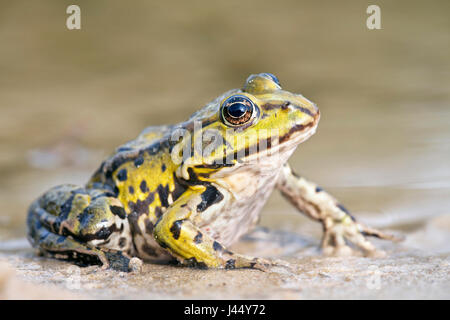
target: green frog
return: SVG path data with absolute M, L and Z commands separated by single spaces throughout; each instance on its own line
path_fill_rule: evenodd
M 357 221 L 342 204 L 320 187 L 292 171 L 287 161 L 298 145 L 315 133 L 321 114 L 316 105 L 301 95 L 283 90 L 277 77 L 269 73 L 250 75 L 241 89 L 231 90 L 218 97 L 195 113 L 186 121 L 176 125 L 148 127 L 135 139 L 121 146 L 103 162 L 85 186 L 66 184 L 52 188 L 31 204 L 27 220 L 29 241 L 44 255 L 71 260 L 81 265 L 99 264 L 103 267 L 127 271 L 132 257 L 152 262 L 172 260 L 187 266 L 218 268 L 251 268 L 264 270 L 278 263 L 274 260 L 250 257 L 227 249 L 257 224 L 260 211 L 275 187 L 301 212 L 323 225 L 322 249 L 327 254 L 346 254 L 358 249 L 369 256 L 381 252 L 365 237 L 370 236 L 394 240 L 393 236 L 367 226 Z

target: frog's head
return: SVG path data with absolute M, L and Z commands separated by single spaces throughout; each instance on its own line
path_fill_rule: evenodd
M 189 131 L 191 139 L 183 144 L 182 148 L 189 147 L 194 151 L 189 156 L 185 155 L 177 173 L 188 180 L 190 168 L 200 175 L 210 176 L 211 171 L 218 171 L 228 167 L 227 172 L 244 164 L 253 164 L 256 160 L 265 164 L 273 162 L 274 156 L 285 162 L 299 144 L 307 139 L 315 132 L 320 116 L 319 111 L 316 105 L 301 95 L 289 92 L 282 89 L 278 80 L 274 75 L 267 73 L 261 73 L 249 77 L 242 89 L 231 90 L 219 97 L 191 116 L 190 120 L 182 124 L 183 128 Z

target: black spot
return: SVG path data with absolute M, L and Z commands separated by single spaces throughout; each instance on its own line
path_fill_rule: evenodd
M 159 152 L 160 148 L 160 144 L 161 143 L 157 142 L 153 144 L 146 149 L 147 152 L 150 156 L 155 155 Z
M 194 185 L 209 185 L 210 183 L 206 181 L 200 180 L 192 167 L 189 167 L 188 169 L 189 179 L 190 177 L 189 181 L 185 181 L 189 184 Z M 222 162 L 225 163 L 226 163 L 226 161 Z M 226 159 L 225 157 L 224 159 Z M 223 164 L 222 166 L 224 166 Z
M 150 192 L 144 200 L 137 200 L 136 203 L 129 201 L 128 204 L 130 211 L 134 211 L 138 213 L 139 214 L 148 214 L 149 212 L 149 208 L 150 204 L 154 201 L 154 193 Z
M 172 193 L 172 197 L 173 201 L 175 201 L 183 194 L 186 189 L 186 187 L 179 183 L 179 181 L 175 173 L 173 173 L 174 189 Z
M 139 226 L 138 225 L 138 221 L 139 215 L 136 213 L 138 212 L 132 211 L 128 216 L 128 220 L 130 224 L 130 227 L 132 234 L 138 235 L 137 234 L 141 235 L 142 234 Z
M 115 196 L 117 196 L 119 193 L 119 188 L 116 186 L 115 185 L 113 191 Z
M 150 220 L 146 220 L 145 223 L 145 232 L 148 234 L 152 234 L 153 232 L 154 226 L 152 222 Z
M 132 194 L 134 194 L 134 187 L 133 186 L 129 186 L 128 190 L 129 188 L 129 193 Z
M 213 249 L 216 251 L 222 251 L 223 249 L 222 245 L 216 241 L 214 241 L 213 245 Z
M 167 244 L 163 242 L 158 242 L 161 247 L 165 249 L 166 248 L 168 248 Z
M 356 222 L 356 219 L 346 208 L 342 207 L 343 208 L 346 210 L 342 210 L 355 222 Z
M 83 239 L 82 240 L 86 241 L 99 240 L 105 240 L 113 233 L 119 231 L 114 223 L 113 225 L 107 228 L 108 227 L 104 227 L 99 230 L 94 234 L 90 234 L 82 235 L 78 236 Z
M 221 201 L 223 199 L 223 195 L 213 186 L 209 185 L 206 189 L 201 195 L 201 197 L 202 201 L 198 204 L 197 209 L 198 212 L 202 212 L 212 205 L 216 203 Z
M 59 236 L 57 239 L 56 243 L 58 244 L 63 243 L 66 239 L 66 237 L 64 236 Z
M 118 172 L 117 177 L 119 181 L 123 181 L 127 180 L 127 171 L 126 169 L 122 169 Z
M 118 216 L 122 219 L 125 219 L 126 217 L 126 213 L 123 207 L 118 206 L 110 205 L 110 209 L 113 214 Z
M 141 185 L 140 183 L 140 188 L 143 193 L 145 193 L 149 191 L 148 187 L 147 186 L 146 180 L 142 180 Z
M 157 187 L 157 191 L 159 195 L 160 201 L 162 206 L 167 208 L 169 206 L 168 201 L 169 189 L 168 185 L 164 186 L 162 186 L 161 184 Z
M 343 211 L 347 214 L 350 215 L 350 212 L 341 204 L 337 204 L 337 207 Z
M 119 247 L 122 248 L 126 246 L 127 240 L 125 237 L 121 237 L 119 240 Z
M 86 229 L 91 223 L 91 219 L 95 218 L 91 211 L 91 207 L 87 206 L 77 217 L 77 218 L 80 223 L 81 230 L 82 229 Z
M 194 241 L 196 244 L 200 244 L 202 241 L 203 236 L 201 232 L 198 232 L 196 236 L 194 237 Z
M 142 155 L 140 156 L 139 157 L 135 159 L 134 164 L 137 167 L 135 168 L 139 168 L 144 162 L 144 159 Z
M 317 185 L 315 190 L 317 193 L 322 191 L 324 190 L 320 187 L 318 186 Z
M 202 262 L 198 262 L 196 258 L 194 257 L 187 259 L 184 261 L 184 265 L 188 267 L 198 268 L 203 269 L 207 269 L 207 268 L 206 264 Z
M 154 208 L 155 212 L 154 210 L 155 215 L 157 218 L 161 217 L 163 213 L 161 207 L 158 206 Z
M 162 164 L 161 168 L 162 172 L 165 172 L 166 168 L 166 165 L 164 164 Z
M 234 269 L 236 268 L 235 264 L 235 260 L 234 259 L 230 259 L 226 261 L 225 269 Z
M 72 204 L 75 196 L 75 194 L 72 194 L 69 198 L 61 207 L 60 219 L 63 220 L 65 220 L 68 216 L 72 208 Z
M 171 232 L 175 240 L 178 240 L 180 236 L 181 229 L 182 223 L 185 221 L 183 220 L 176 220 L 172 225 L 170 228 L 170 232 Z

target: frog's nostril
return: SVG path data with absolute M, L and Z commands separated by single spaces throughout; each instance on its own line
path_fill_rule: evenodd
M 290 104 L 290 102 L 285 102 L 285 103 L 281 105 L 281 109 L 283 110 L 287 110 L 289 108 Z

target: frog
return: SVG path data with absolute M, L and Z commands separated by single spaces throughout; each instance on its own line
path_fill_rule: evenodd
M 85 185 L 65 184 L 51 188 L 30 205 L 27 218 L 27 236 L 31 244 L 42 255 L 71 261 L 80 265 L 99 265 L 103 269 L 130 271 L 130 259 L 137 258 L 150 263 L 175 262 L 180 265 L 201 268 L 235 269 L 244 268 L 264 270 L 280 264 L 279 260 L 247 256 L 228 249 L 257 225 L 263 207 L 273 190 L 277 189 L 297 210 L 323 226 L 323 234 L 320 246 L 326 255 L 361 254 L 371 256 L 383 253 L 367 237 L 373 237 L 396 241 L 395 236 L 361 223 L 338 201 L 328 192 L 292 169 L 287 161 L 299 145 L 315 133 L 320 119 L 320 112 L 317 105 L 300 94 L 284 90 L 276 76 L 270 73 L 251 74 L 241 88 L 229 90 L 211 101 L 185 121 L 178 124 L 147 127 L 136 139 L 123 144 L 104 160 Z

